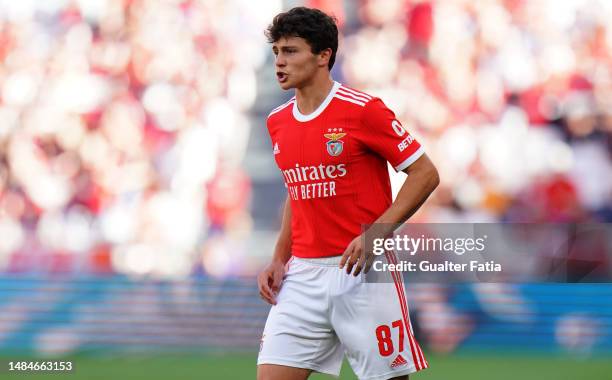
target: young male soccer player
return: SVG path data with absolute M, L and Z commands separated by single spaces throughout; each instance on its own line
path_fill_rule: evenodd
M 272 140 L 274 157 L 288 189 L 281 230 L 272 261 L 257 279 L 261 297 L 272 305 L 262 338 L 257 375 L 258 380 L 303 380 L 313 371 L 338 375 L 344 354 L 360 379 L 408 379 L 408 374 L 426 368 L 428 364 L 412 332 L 402 278 L 391 273 L 394 282 L 382 284 L 365 283 L 364 274 L 373 256 L 364 249 L 361 234 L 362 225 L 374 223 L 402 223 L 420 207 L 439 182 L 437 171 L 419 144 L 403 127 L 381 100 L 333 81 L 330 75 L 338 45 L 338 30 L 333 19 L 319 10 L 299 7 L 276 16 L 266 33 L 276 57 L 275 64 L 278 81 L 283 90 L 296 89 L 294 98 L 270 112 L 266 125 Z M 387 167 L 387 160 L 397 169 L 409 174 L 393 204 Z M 396 257 L 388 255 L 386 260 L 393 262 Z

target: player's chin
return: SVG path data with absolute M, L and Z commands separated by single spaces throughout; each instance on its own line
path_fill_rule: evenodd
M 279 86 L 284 90 L 288 90 L 294 87 L 292 84 L 289 80 L 285 80 L 287 81 L 281 82 L 279 80 Z

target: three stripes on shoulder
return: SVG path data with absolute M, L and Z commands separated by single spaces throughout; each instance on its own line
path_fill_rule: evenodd
M 335 98 L 355 104 L 363 107 L 365 104 L 373 98 L 369 95 L 362 92 L 351 89 L 344 86 L 340 86 L 335 92 L 334 97 Z M 280 111 L 289 106 L 294 104 L 295 100 L 295 96 L 288 101 L 272 110 L 269 114 L 270 116 Z

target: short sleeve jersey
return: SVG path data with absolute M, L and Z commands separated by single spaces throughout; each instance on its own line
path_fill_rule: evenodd
M 362 233 L 362 226 L 373 223 L 392 203 L 391 189 L 387 161 L 398 171 L 404 170 L 425 152 L 421 146 L 399 122 L 392 111 L 378 98 L 334 82 L 332 89 L 324 101 L 313 113 L 306 115 L 300 113 L 295 98 L 276 108 L 268 115 L 267 126 L 272 142 L 274 158 L 282 174 L 291 202 L 292 218 L 291 222 L 292 254 L 297 257 L 310 258 L 334 256 L 342 254 L 350 242 Z

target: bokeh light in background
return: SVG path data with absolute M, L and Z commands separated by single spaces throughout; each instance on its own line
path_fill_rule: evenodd
M 15 2 L 3 1 L 0 6 L 2 16 L 0 137 L 1 141 L 1 227 L 4 232 L 0 264 L 5 271 L 109 272 L 166 277 L 184 277 L 195 271 L 198 265 L 218 262 L 198 258 L 205 255 L 229 255 L 227 248 L 206 246 L 212 234 L 237 234 L 227 230 L 251 229 L 248 208 L 250 181 L 242 166 L 254 119 L 249 112 L 257 97 L 256 71 L 265 64 L 268 51 L 262 32 L 273 15 L 282 9 L 280 1 L 268 1 L 259 6 L 249 1 L 87 1 Z M 44 256 L 67 257 L 60 267 L 48 267 Z M 217 275 L 226 274 L 209 267 L 204 270 Z
M 517 0 L 457 1 L 379 0 L 339 1 L 94 0 L 4 1 L 0 3 L 0 271 L 9 276 L 57 274 L 128 278 L 147 288 L 149 280 L 186 281 L 252 277 L 269 258 L 278 229 L 285 188 L 275 166 L 265 126 L 266 113 L 292 95 L 280 91 L 273 76 L 273 59 L 263 33 L 274 14 L 297 4 L 316 6 L 335 14 L 341 27 L 340 53 L 333 73 L 336 80 L 382 98 L 422 143 L 440 171 L 442 184 L 413 220 L 417 222 L 612 222 L 612 2 L 602 0 L 524 1 Z M 453 310 L 444 289 L 424 288 L 424 299 L 415 301 L 423 315 L 436 315 L 441 322 L 422 326 L 431 343 L 441 351 L 452 351 L 472 330 L 476 321 Z M 573 334 L 556 336 L 561 345 L 581 350 L 597 344 L 587 338 L 603 325 L 588 315 L 570 313 L 556 324 Z M 500 317 L 507 306 L 524 297 L 512 289 L 475 288 L 475 295 L 497 294 L 496 303 L 480 299 L 485 315 Z M 39 338 L 46 350 L 59 340 L 73 348 L 62 329 L 52 329 Z M 533 310 L 516 306 L 515 314 L 528 316 Z M 452 323 L 467 327 L 447 334 Z M 393 174 L 395 191 L 404 177 Z M 213 334 L 215 326 L 205 325 L 200 331 Z M 262 320 L 253 320 L 253 332 L 259 330 Z M 4 332 L 17 327 L 3 321 Z M 119 298 L 140 297 L 135 291 Z
M 286 98 L 268 74 L 273 70 L 269 48 L 262 33 L 272 16 L 282 9 L 282 2 L 216 1 L 89 1 L 2 2 L 0 138 L 2 142 L 1 181 L 1 228 L 7 231 L 0 250 L 5 271 L 42 270 L 111 272 L 179 278 L 199 271 L 217 276 L 254 273 L 270 248 L 249 252 L 249 246 L 268 247 L 275 233 L 282 196 L 281 186 L 261 205 L 261 193 L 281 181 L 268 154 L 264 125 L 266 110 Z M 350 85 L 382 97 L 421 141 L 440 169 L 443 185 L 414 221 L 611 221 L 612 174 L 611 155 L 612 32 L 607 23 L 612 7 L 605 1 L 530 2 L 502 1 L 473 2 L 373 1 L 357 2 L 317 1 L 313 4 L 336 14 L 342 27 L 341 51 L 334 76 Z M 34 255 L 79 256 L 65 261 L 66 267 L 44 268 L 37 259 L 23 258 Z M 91 260 L 92 251 L 109 258 Z M 260 215 L 257 206 L 275 210 Z M 404 178 L 400 174 L 394 179 L 395 189 Z
M 484 221 L 561 221 L 610 220 L 612 166 L 610 162 L 612 125 L 609 120 L 609 95 L 611 87 L 610 55 L 612 39 L 606 20 L 612 8 L 607 2 L 585 1 L 552 2 L 490 1 L 485 2 L 367 1 L 359 13 L 365 24 L 345 34 L 343 73 L 347 83 L 383 97 L 423 142 L 441 171 L 442 185 L 437 194 L 449 193 L 448 197 L 440 197 L 416 218 L 425 221 L 457 220 L 447 215 L 450 209 L 457 208 L 459 220 Z M 550 190 L 561 185 L 567 186 L 568 202 L 555 201 L 560 192 Z M 528 200 L 541 193 L 540 204 Z

